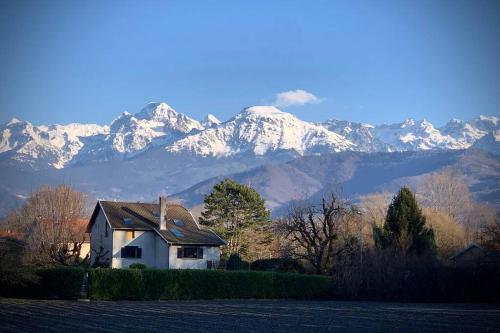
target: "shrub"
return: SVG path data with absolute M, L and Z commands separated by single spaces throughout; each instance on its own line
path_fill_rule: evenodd
M 279 258 L 274 258 L 272 259 L 260 259 L 253 262 L 250 266 L 252 270 L 265 271 L 274 271 L 294 273 L 305 273 L 305 270 L 298 260 L 293 259 Z
M 0 286 L 1 295 L 8 297 L 33 298 L 47 298 L 70 299 L 77 299 L 80 294 L 84 271 L 82 268 L 66 267 L 55 268 L 49 268 L 35 269 L 31 268 L 31 272 L 38 278 L 34 281 L 17 286 L 12 285 L 6 286 L 4 285 Z
M 247 262 L 242 260 L 240 256 L 238 254 L 235 253 L 231 254 L 227 262 L 226 269 L 229 270 L 249 270 L 250 266 L 251 265 Z
M 130 269 L 145 269 L 148 267 L 144 264 L 140 263 L 134 263 L 129 266 Z
M 147 300 L 209 299 L 224 298 L 312 298 L 327 297 L 330 289 L 330 281 L 328 277 L 321 276 L 290 274 L 267 272 L 192 270 L 158 270 L 154 269 L 134 270 L 100 269 L 93 269 L 90 274 L 90 298 L 100 300 L 115 300 L 124 299 Z
M 51 268 L 39 269 L 36 273 L 40 278 L 39 286 L 40 290 L 40 297 L 45 298 L 77 299 L 79 297 L 82 285 L 84 271 L 82 268 L 64 267 L 59 268 Z

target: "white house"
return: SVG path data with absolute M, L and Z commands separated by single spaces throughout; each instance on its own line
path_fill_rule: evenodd
M 148 268 L 195 269 L 204 269 L 209 268 L 217 264 L 220 258 L 220 247 L 226 243 L 213 232 L 200 226 L 186 208 L 179 204 L 167 203 L 165 198 L 160 197 L 160 204 L 105 201 L 98 201 L 88 225 L 86 232 L 90 233 L 91 246 L 90 263 L 115 268 L 126 268 L 135 263 L 145 264 Z

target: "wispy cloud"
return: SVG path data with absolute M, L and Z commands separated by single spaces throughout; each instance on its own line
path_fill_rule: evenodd
M 276 98 L 273 104 L 275 106 L 284 108 L 290 106 L 298 106 L 308 104 L 320 103 L 322 100 L 313 94 L 304 90 L 296 89 L 298 90 L 294 90 L 278 93 L 276 94 Z

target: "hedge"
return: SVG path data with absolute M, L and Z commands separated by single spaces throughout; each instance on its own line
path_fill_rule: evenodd
M 90 271 L 90 298 L 98 300 L 165 300 L 198 299 L 245 298 L 317 298 L 328 297 L 330 290 L 330 282 L 329 278 L 322 276 L 292 274 L 268 272 L 228 271 L 195 270 L 117 269 L 97 268 Z
M 64 267 L 52 268 L 32 269 L 36 281 L 29 282 L 25 282 L 21 284 L 5 284 L 0 286 L 0 295 L 6 297 L 33 298 L 40 298 L 77 299 L 80 295 L 81 287 L 83 279 L 84 270 L 82 268 Z

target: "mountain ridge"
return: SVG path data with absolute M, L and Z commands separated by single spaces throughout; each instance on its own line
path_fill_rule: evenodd
M 166 154 L 189 154 L 200 157 L 212 156 L 217 157 L 238 155 L 249 152 L 258 157 L 266 154 L 285 150 L 297 156 L 345 151 L 378 152 L 411 151 L 439 149 L 466 149 L 490 133 L 494 139 L 478 146 L 496 154 L 500 137 L 500 123 L 496 116 L 481 116 L 467 121 L 452 119 L 445 125 L 437 128 L 425 119 L 417 121 L 409 118 L 399 123 L 376 125 L 333 119 L 318 123 L 304 121 L 290 113 L 284 112 L 273 106 L 254 106 L 245 108 L 227 121 L 222 122 L 210 113 L 203 121 L 199 121 L 175 110 L 166 103 L 151 102 L 135 114 L 124 112 L 107 125 L 103 126 L 94 124 L 42 125 L 38 126 L 14 118 L 0 126 L 0 159 L 13 159 L 28 168 L 38 169 L 51 168 L 61 169 L 75 164 L 102 162 L 110 160 L 122 160 L 132 158 L 154 147 L 163 147 Z

